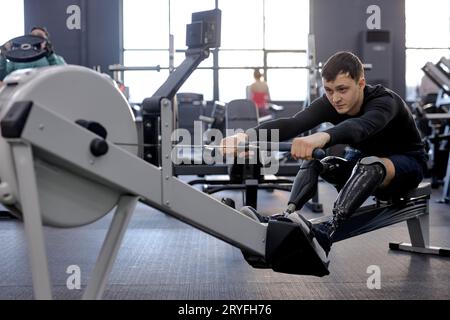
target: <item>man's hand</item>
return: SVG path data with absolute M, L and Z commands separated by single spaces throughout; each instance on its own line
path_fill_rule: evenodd
M 323 132 L 319 132 L 305 137 L 295 138 L 293 141 L 291 149 L 291 154 L 294 159 L 312 160 L 312 153 L 314 149 L 319 148 L 323 148 L 330 140 L 330 134 Z
M 224 156 L 231 155 L 236 155 L 238 145 L 243 144 L 247 141 L 248 141 L 248 137 L 247 134 L 243 133 L 237 133 L 237 134 L 230 136 L 227 137 L 221 140 L 219 148 L 219 152 Z

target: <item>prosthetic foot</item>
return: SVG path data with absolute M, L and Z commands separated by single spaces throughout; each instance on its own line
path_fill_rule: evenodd
M 269 217 L 259 214 L 253 207 L 249 206 L 245 206 L 240 209 L 240 212 L 244 214 L 254 220 L 263 223 L 268 223 L 270 219 Z
M 253 207 L 247 206 L 245 206 L 240 209 L 240 212 L 252 219 L 256 221 L 258 221 L 262 223 L 267 223 L 269 219 L 269 217 L 261 215 Z M 222 198 L 221 202 L 229 206 L 234 209 L 236 208 L 235 201 L 229 198 Z

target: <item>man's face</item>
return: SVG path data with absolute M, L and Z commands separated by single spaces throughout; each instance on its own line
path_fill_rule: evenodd
M 363 92 L 365 85 L 365 80 L 362 76 L 357 82 L 350 77 L 348 73 L 344 74 L 340 72 L 334 81 L 327 81 L 323 79 L 324 86 L 327 98 L 334 108 L 340 114 L 356 115 L 360 110 L 363 99 Z

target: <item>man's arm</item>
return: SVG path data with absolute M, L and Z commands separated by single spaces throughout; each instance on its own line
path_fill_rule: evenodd
M 334 110 L 324 98 L 318 98 L 308 107 L 289 118 L 282 118 L 266 122 L 254 128 L 258 134 L 259 129 L 267 129 L 267 140 L 271 141 L 270 132 L 271 129 L 279 129 L 279 140 L 282 141 L 288 140 L 297 136 L 302 133 L 312 129 L 324 122 L 332 122 L 333 118 L 338 114 Z
M 263 129 L 267 130 L 267 141 L 271 141 L 271 130 L 275 129 L 279 131 L 279 141 L 287 140 L 295 137 L 304 132 L 314 128 L 315 127 L 324 122 L 332 122 L 338 114 L 324 98 L 318 98 L 310 106 L 299 112 L 292 117 L 288 118 L 281 118 L 276 120 L 268 121 L 254 128 L 256 135 L 256 140 L 261 142 L 262 138 L 259 134 L 259 130 Z M 236 152 L 235 148 L 240 143 L 248 142 L 251 137 L 244 133 L 239 133 L 222 139 L 221 144 L 220 152 L 224 154 L 235 154 Z M 330 140 L 326 134 L 326 141 Z M 321 141 L 323 141 L 324 135 L 321 136 Z
M 324 131 L 330 135 L 329 145 L 358 143 L 365 140 L 380 131 L 394 118 L 398 111 L 398 106 L 395 102 L 394 98 L 386 96 L 370 101 L 370 105 L 365 106 L 366 110 L 362 116 L 355 118 L 348 119 L 331 128 Z

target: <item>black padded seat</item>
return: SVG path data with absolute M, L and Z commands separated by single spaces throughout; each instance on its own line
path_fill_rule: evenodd
M 404 194 L 401 195 L 401 198 L 409 199 L 414 198 L 422 197 L 426 196 L 430 196 L 432 192 L 431 185 L 429 182 L 421 182 L 417 188 L 410 190 Z

